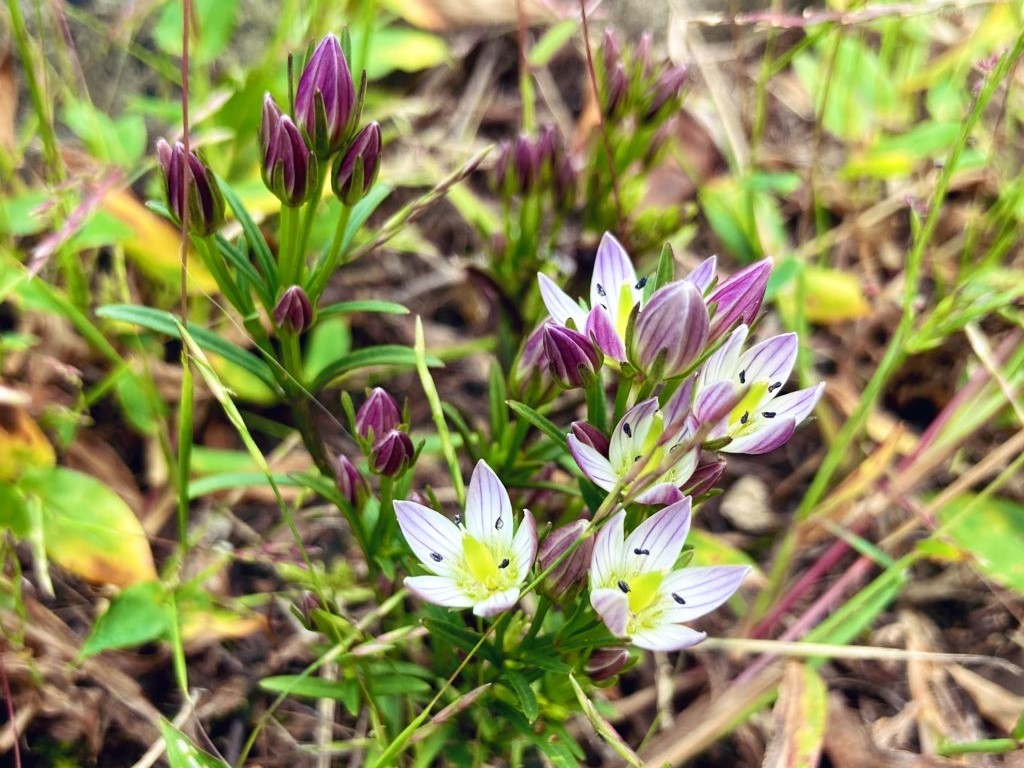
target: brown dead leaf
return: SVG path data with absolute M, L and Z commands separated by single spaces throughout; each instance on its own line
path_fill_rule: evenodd
M 9 49 L 0 54 L 0 148 L 9 152 L 13 151 L 15 144 L 15 118 L 18 102 L 18 91 L 14 71 L 13 55 Z
M 1024 697 L 1015 694 L 995 682 L 959 665 L 953 665 L 948 668 L 948 672 L 960 687 L 964 689 L 973 700 L 979 711 L 984 717 L 1007 733 L 1011 733 L 1024 709 Z
M 773 711 L 775 731 L 767 747 L 762 768 L 814 768 L 819 762 L 827 719 L 826 703 L 827 691 L 824 683 L 814 670 L 806 665 L 795 661 L 787 664 L 780 690 L 780 694 Z

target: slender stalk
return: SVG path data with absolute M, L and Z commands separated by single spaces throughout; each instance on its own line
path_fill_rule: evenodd
M 341 263 L 343 254 L 342 249 L 345 234 L 351 214 L 351 208 L 342 203 L 331 244 L 318 261 L 313 270 L 307 290 L 311 302 L 315 305 L 331 277 Z

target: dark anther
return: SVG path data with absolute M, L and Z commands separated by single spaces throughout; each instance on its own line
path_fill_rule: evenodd
M 673 599 L 677 604 L 682 605 L 686 605 L 686 602 L 683 597 L 676 593 L 672 593 L 671 595 Z
M 635 463 L 641 460 L 642 456 L 640 455 L 636 455 L 634 458 L 634 463 Z
M 741 384 L 745 384 L 745 380 L 746 372 L 745 370 L 741 370 L 739 374 L 739 380 Z
M 443 559 L 442 555 L 436 552 L 432 552 L 431 551 L 430 556 L 435 562 L 441 562 Z
M 503 569 L 507 567 L 510 563 L 510 560 L 508 558 L 504 558 L 499 565 L 499 569 Z
M 783 386 L 783 382 L 779 381 L 768 386 L 767 391 L 769 393 L 771 393 Z
M 500 530 L 503 526 L 503 520 L 500 516 L 495 522 L 495 528 L 496 530 Z
M 649 549 L 634 548 L 634 554 L 639 555 L 649 555 L 650 553 Z
M 457 526 L 462 524 L 462 519 L 461 515 L 455 515 L 454 518 L 454 522 Z
M 633 434 L 632 435 L 632 430 L 629 423 L 623 423 L 623 430 L 627 437 L 632 438 Z
M 741 424 L 746 424 L 749 418 L 749 412 L 745 411 L 742 416 L 740 420 Z
M 649 278 L 645 276 L 638 281 L 635 285 L 635 289 L 639 290 L 644 288 Z
M 764 411 L 763 413 L 762 411 L 762 416 L 769 419 L 773 418 L 776 416 L 776 412 L 772 411 Z
M 629 593 L 630 589 L 627 583 L 623 580 L 619 580 L 617 585 L 623 593 Z
M 606 297 L 606 292 L 602 285 L 599 282 L 596 286 L 597 294 L 602 297 Z

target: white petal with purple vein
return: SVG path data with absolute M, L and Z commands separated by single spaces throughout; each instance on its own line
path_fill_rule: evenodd
M 462 533 L 455 524 L 439 513 L 415 502 L 403 501 L 394 501 L 394 508 L 401 531 L 417 558 L 431 571 L 441 577 L 453 574 L 462 557 Z
M 653 651 L 676 651 L 691 647 L 706 639 L 706 633 L 696 631 L 684 626 L 666 623 L 653 628 L 634 633 L 630 638 L 631 642 L 638 647 Z
M 567 325 L 569 319 L 573 319 L 577 329 L 581 331 L 585 327 L 587 312 L 575 301 L 566 294 L 552 281 L 546 275 L 538 273 L 538 280 L 542 299 L 552 318 L 562 325 Z
M 737 591 L 750 568 L 746 566 L 713 566 L 711 567 L 692 567 L 673 572 L 665 580 L 662 585 L 662 591 L 668 596 L 664 603 L 666 607 L 665 620 L 674 623 L 687 622 L 707 614 L 720 606 Z
M 591 593 L 591 604 L 611 633 L 619 637 L 625 636 L 628 619 L 628 598 L 621 590 L 616 587 L 612 588 L 595 589 Z
M 569 434 L 567 438 L 567 444 L 570 452 L 577 464 L 586 476 L 604 490 L 611 491 L 616 485 L 618 478 L 612 466 L 607 459 L 595 449 L 579 440 L 575 435 Z
M 605 305 L 612 319 L 618 318 L 618 306 L 622 284 L 629 284 L 631 291 L 637 280 L 635 270 L 623 247 L 611 233 L 606 232 L 600 242 L 595 259 L 595 265 L 591 285 L 591 307 Z
M 514 587 L 494 594 L 483 601 L 476 604 L 473 608 L 473 613 L 478 616 L 485 617 L 493 616 L 513 607 L 519 599 L 520 591 L 519 587 Z
M 404 578 L 404 584 L 414 595 L 427 602 L 438 605 L 454 608 L 466 608 L 474 606 L 474 600 L 463 592 L 453 579 L 439 576 L 416 576 Z
M 621 568 L 623 559 L 623 549 L 625 512 L 621 511 L 608 520 L 605 524 L 597 533 L 591 562 L 590 585 L 592 590 L 614 585 L 609 584 L 613 574 Z
M 758 416 L 757 420 L 750 432 L 735 438 L 720 450 L 729 453 L 757 455 L 767 453 L 783 445 L 795 433 L 796 423 L 792 418 L 774 418 L 770 420 Z
M 650 517 L 634 530 L 626 539 L 624 543 L 625 556 L 639 574 L 654 571 L 668 571 L 675 563 L 682 549 L 689 531 L 691 516 L 691 499 L 686 497 L 681 501 L 671 504 Z
M 500 480 L 484 460 L 480 460 L 474 469 L 467 494 L 465 513 L 465 525 L 470 534 L 482 542 L 498 542 L 507 547 L 511 545 L 513 533 L 512 509 L 508 494 Z
M 531 568 L 536 557 L 538 545 L 536 523 L 530 511 L 525 509 L 523 517 L 515 534 L 512 546 L 513 556 L 517 574 L 520 579 L 524 578 Z

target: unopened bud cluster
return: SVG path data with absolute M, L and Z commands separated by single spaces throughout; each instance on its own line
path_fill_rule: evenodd
M 599 101 L 606 119 L 619 121 L 631 117 L 640 125 L 657 125 L 676 112 L 681 104 L 684 89 L 689 79 L 688 67 L 665 61 L 653 62 L 651 36 L 645 33 L 635 46 L 623 46 L 613 31 L 607 30 L 603 39 L 601 55 L 598 59 Z
M 403 417 L 396 401 L 387 391 L 378 387 L 370 391 L 365 401 L 356 413 L 353 426 L 356 437 L 368 459 L 370 470 L 376 474 L 391 477 L 401 474 L 413 463 L 416 453 L 415 447 L 403 424 Z
M 511 140 L 505 140 L 499 145 L 497 157 L 491 173 L 492 187 L 506 199 L 517 197 L 523 198 L 535 193 L 545 191 L 550 193 L 553 206 L 556 211 L 564 213 L 572 209 L 576 198 L 577 174 L 560 134 L 553 125 L 546 125 L 536 137 L 523 135 Z

